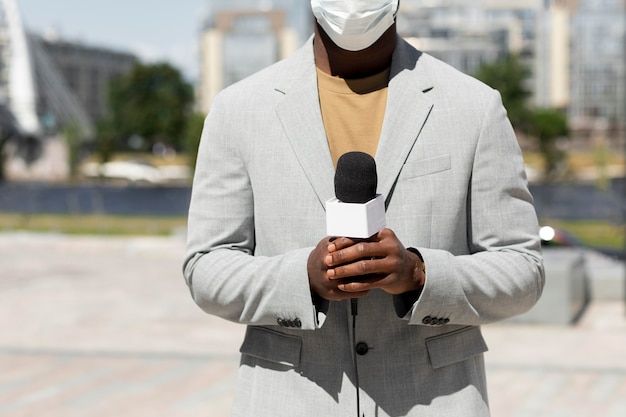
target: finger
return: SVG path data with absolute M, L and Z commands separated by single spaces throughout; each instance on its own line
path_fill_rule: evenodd
M 343 249 L 351 246 L 355 244 L 355 243 L 360 240 L 355 240 L 350 238 L 344 237 L 336 237 L 329 241 L 330 242 L 328 246 L 328 252 L 332 253 Z
M 333 280 L 360 277 L 359 281 L 363 281 L 362 277 L 369 275 L 386 275 L 392 272 L 390 269 L 389 262 L 385 259 L 380 259 L 374 258 L 372 259 L 363 259 L 351 263 L 339 265 L 329 269 L 326 271 L 329 279 Z
M 371 288 L 366 288 L 368 287 L 364 285 L 359 289 L 355 287 L 351 290 L 346 290 L 340 289 L 344 297 L 343 299 L 361 298 L 366 296 L 369 292 Z
M 325 294 L 327 295 L 324 298 L 330 301 L 339 301 L 351 298 L 359 298 L 363 297 L 368 294 L 369 291 L 370 290 L 364 287 L 360 290 L 354 288 L 350 291 L 345 291 L 341 288 L 339 288 L 340 283 L 339 285 L 332 289 L 329 289 Z
M 384 257 L 384 252 L 378 246 L 376 243 L 362 242 L 355 242 L 354 244 L 345 248 L 331 252 L 330 250 L 325 260 L 327 266 L 332 267 L 340 265 L 347 264 L 363 259 L 370 259 L 376 257 Z
M 341 291 L 346 293 L 350 293 L 351 295 L 369 292 L 372 289 L 380 287 L 380 281 L 385 278 L 382 276 L 371 275 L 366 277 L 362 280 L 354 281 L 348 281 L 340 283 L 337 288 Z

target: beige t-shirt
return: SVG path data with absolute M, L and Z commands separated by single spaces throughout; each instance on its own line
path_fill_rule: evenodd
M 359 151 L 367 153 L 374 157 L 377 149 L 384 118 L 387 101 L 388 85 L 390 70 L 388 69 L 378 74 L 361 79 L 349 80 L 331 76 L 318 69 L 318 85 L 322 115 L 331 154 L 335 167 L 340 156 L 347 152 L 354 151 Z

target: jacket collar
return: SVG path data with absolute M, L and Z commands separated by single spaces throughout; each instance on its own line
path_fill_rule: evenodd
M 378 149 L 375 157 L 379 179 L 378 193 L 383 194 L 389 202 L 394 185 L 404 164 L 418 137 L 433 105 L 427 94 L 434 86 L 428 72 L 419 64 L 422 54 L 398 36 L 398 41 L 392 60 L 387 107 Z M 322 204 L 334 196 L 334 170 L 325 132 L 318 98 L 317 81 L 313 51 L 312 37 L 306 44 L 290 58 L 294 64 L 289 75 L 283 78 L 274 91 L 283 95 L 276 107 L 276 112 L 298 160 Z

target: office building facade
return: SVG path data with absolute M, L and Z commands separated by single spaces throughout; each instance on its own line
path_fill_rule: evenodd
M 76 43 L 60 39 L 47 37 L 40 40 L 42 48 L 49 57 L 51 62 L 60 75 L 69 90 L 83 107 L 89 118 L 95 123 L 108 114 L 108 87 L 113 80 L 130 72 L 138 60 L 136 56 L 130 53 Z M 45 82 L 40 75 L 40 83 Z M 48 103 L 41 103 L 42 107 L 48 105 Z
M 626 42 L 625 7 L 623 0 L 580 0 L 571 21 L 571 52 L 570 67 L 571 81 L 570 86 L 571 98 L 567 113 L 574 129 L 587 130 L 601 128 L 623 131 L 625 122 L 626 79 L 624 46 Z
M 199 110 L 206 113 L 214 96 L 222 89 L 289 55 L 297 49 L 312 33 L 313 23 L 309 10 L 310 6 L 308 2 L 288 0 L 213 0 L 209 3 L 209 11 L 203 25 L 200 41 L 200 78 L 197 88 L 197 101 Z
M 398 21 L 398 31 L 418 48 L 447 62 L 463 72 L 474 74 L 480 65 L 493 62 L 511 53 L 518 54 L 531 73 L 526 86 L 532 95 L 532 106 L 562 109 L 566 113 L 573 131 L 583 131 L 606 125 L 623 133 L 626 117 L 625 29 L 624 0 L 402 0 Z M 290 1 L 218 0 L 209 2 L 213 5 L 203 33 L 201 89 L 202 110 L 207 111 L 213 95 L 222 88 L 287 55 L 311 35 L 313 22 L 308 1 Z M 255 35 L 253 28 L 262 28 L 263 24 L 225 25 L 219 22 L 238 10 L 255 10 L 257 14 L 268 13 L 264 19 L 275 23 L 272 13 L 283 13 L 280 25 L 268 24 Z M 289 35 L 276 27 L 284 24 L 291 31 Z M 265 51 L 261 58 L 258 51 Z

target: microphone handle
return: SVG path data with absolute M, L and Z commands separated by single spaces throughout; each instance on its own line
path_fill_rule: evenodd
M 358 314 L 358 299 L 356 298 L 352 298 L 350 299 L 351 303 L 351 312 L 352 316 L 357 316 Z

